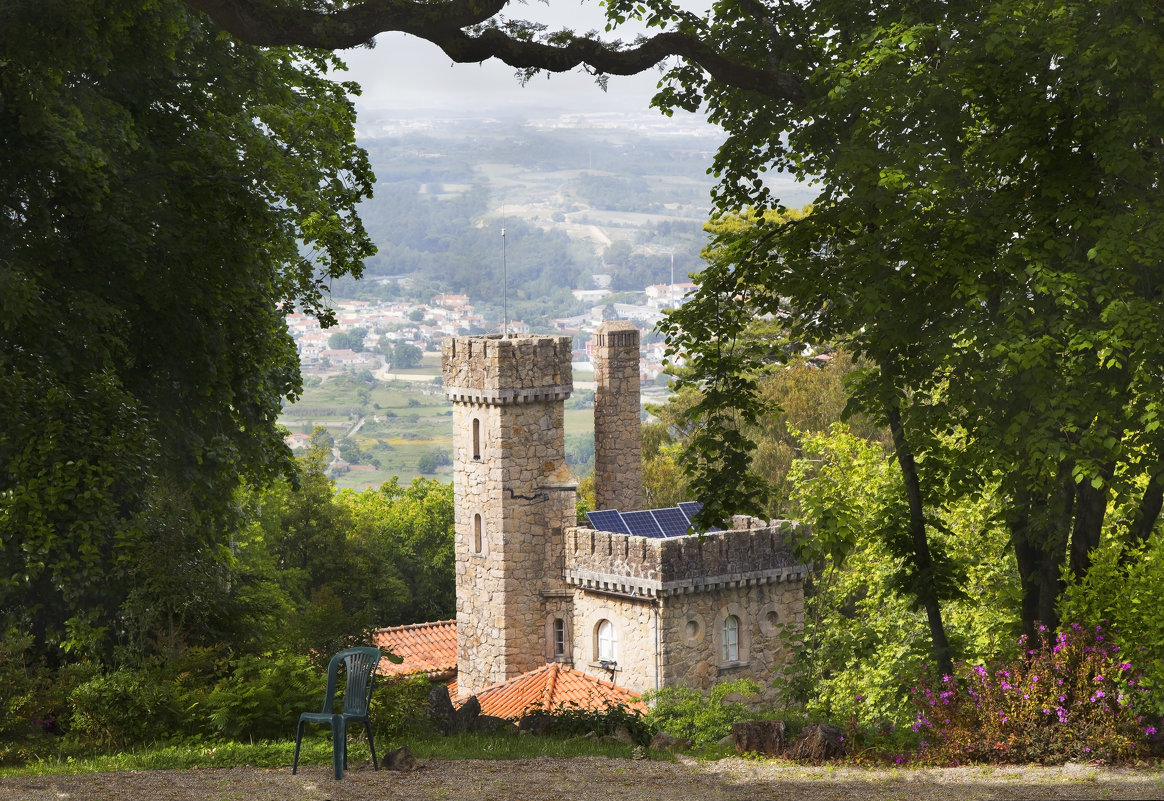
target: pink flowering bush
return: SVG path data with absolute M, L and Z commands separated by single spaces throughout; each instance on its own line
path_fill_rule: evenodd
M 962 764 L 970 762 L 1057 763 L 1068 761 L 1115 762 L 1145 754 L 1157 737 L 1154 722 L 1139 717 L 1130 703 L 1132 696 L 1148 691 L 1140 684 L 1140 673 L 1128 662 L 1099 625 L 1090 630 L 1074 624 L 1060 632 L 1053 641 L 1031 648 L 1022 640 L 1024 655 L 1010 664 L 992 667 L 958 665 L 955 676 L 945 676 L 934 686 L 923 683 L 913 689 L 912 699 L 917 711 L 912 728 L 921 736 L 920 760 L 942 764 Z

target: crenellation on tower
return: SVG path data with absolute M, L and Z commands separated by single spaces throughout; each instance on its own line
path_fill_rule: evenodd
M 805 566 L 795 559 L 790 545 L 808 532 L 798 523 L 738 517 L 701 536 L 650 537 L 578 527 L 576 481 L 565 461 L 564 402 L 572 392 L 571 338 L 562 336 L 491 336 L 460 337 L 444 342 L 442 374 L 445 394 L 453 402 L 457 591 L 458 689 L 462 697 L 557 661 L 635 692 L 679 685 L 707 689 L 719 680 L 748 676 L 770 687 L 786 658 L 783 630 L 802 625 Z M 607 322 L 600 327 L 595 341 L 595 489 L 598 509 L 640 509 L 642 493 L 638 330 L 628 322 Z
M 458 684 L 467 694 L 544 665 L 547 608 L 544 591 L 564 588 L 560 567 L 555 570 L 547 551 L 555 533 L 574 523 L 577 487 L 565 463 L 563 401 L 572 393 L 571 338 L 555 336 L 485 336 L 450 339 L 443 346 L 442 374 L 445 394 L 453 403 L 454 441 L 454 483 L 457 577 Z

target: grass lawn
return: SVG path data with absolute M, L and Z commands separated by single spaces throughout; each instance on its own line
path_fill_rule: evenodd
M 90 752 L 86 754 L 47 755 L 24 766 L 0 767 L 0 778 L 139 770 L 173 770 L 199 768 L 248 766 L 263 768 L 290 767 L 293 755 L 294 740 L 251 743 L 221 742 L 168 744 L 138 747 L 126 751 Z M 493 759 L 525 759 L 543 757 L 603 756 L 630 759 L 633 746 L 580 738 L 541 737 L 464 734 L 450 737 L 433 736 L 377 743 L 378 757 L 406 744 L 420 760 Z M 299 760 L 301 765 L 332 764 L 331 736 L 324 728 L 304 738 Z M 349 763 L 371 761 L 366 739 L 351 739 L 349 749 Z M 670 758 L 667 754 L 654 753 L 653 758 Z

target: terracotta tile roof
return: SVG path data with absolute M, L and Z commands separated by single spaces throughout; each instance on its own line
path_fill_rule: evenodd
M 584 709 L 600 709 L 610 703 L 621 703 L 644 712 L 648 710 L 635 693 L 609 682 L 593 677 L 560 663 L 548 663 L 542 667 L 476 693 L 483 714 L 506 718 L 519 718 L 526 710 L 538 709 L 551 710 L 561 705 L 576 705 Z
M 422 673 L 435 680 L 443 680 L 455 675 L 457 667 L 457 637 L 455 620 L 441 621 L 378 629 L 373 634 L 373 644 L 404 658 L 401 664 L 390 663 L 386 658 L 381 660 L 379 674 L 383 676 L 401 676 Z

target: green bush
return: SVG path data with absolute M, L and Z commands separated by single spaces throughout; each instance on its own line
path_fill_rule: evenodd
M 72 709 L 72 730 L 105 746 L 123 748 L 140 743 L 166 740 L 181 732 L 182 712 L 175 684 L 158 668 L 122 668 L 94 676 L 73 689 L 69 697 Z
M 651 731 L 644 715 L 638 710 L 621 703 L 607 701 L 603 706 L 595 708 L 587 708 L 575 702 L 560 704 L 548 712 L 540 707 L 527 709 L 525 714 L 547 714 L 554 719 L 549 733 L 564 737 L 579 737 L 593 732 L 599 735 L 612 735 L 621 728 L 629 732 L 635 743 L 644 745 L 650 741 Z
M 1154 537 L 1139 547 L 1124 550 L 1125 536 L 1114 536 L 1095 554 L 1091 567 L 1082 581 L 1069 584 L 1061 600 L 1063 619 L 1074 620 L 1085 626 L 1104 625 L 1111 637 L 1123 648 L 1125 659 L 1144 672 L 1139 684 L 1151 691 L 1133 696 L 1132 704 L 1142 716 L 1164 716 L 1164 615 L 1159 614 L 1164 605 L 1164 543 L 1160 537 Z
M 941 764 L 964 764 L 968 762 L 1057 763 L 1068 761 L 1116 762 L 1146 754 L 1157 729 L 1134 711 L 1131 697 L 1146 692 L 1139 675 L 1100 625 L 1087 629 L 1075 623 L 1036 648 L 1029 648 L 1017 661 L 994 667 L 959 665 L 954 676 L 943 676 L 935 687 L 921 682 L 911 695 L 917 710 L 913 728 L 923 737 L 920 759 Z
M 26 662 L 26 656 L 33 642 L 32 636 L 8 632 L 0 641 L 0 741 L 10 741 L 25 738 L 32 732 L 35 719 L 39 712 L 42 683 Z
M 758 696 L 763 688 L 749 678 L 715 684 L 709 697 L 694 689 L 683 687 L 664 688 L 647 694 L 644 698 L 654 704 L 646 720 L 652 729 L 664 731 L 677 738 L 690 739 L 698 746 L 714 743 L 731 733 L 732 723 L 766 717 L 771 713 L 758 712 L 739 702 L 730 702 L 726 699 L 735 693 L 748 698 Z
M 305 711 L 316 711 L 321 708 L 326 685 L 326 677 L 302 655 L 284 654 L 245 655 L 230 662 L 230 673 L 217 682 L 202 704 L 203 716 L 214 733 L 234 740 L 285 739 L 293 735 L 299 714 Z
M 370 709 L 370 714 L 376 739 L 385 745 L 411 735 L 426 734 L 428 729 L 427 702 L 431 682 L 423 676 L 376 679 Z

